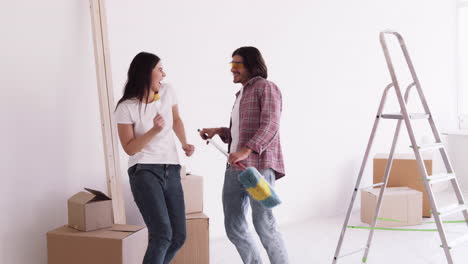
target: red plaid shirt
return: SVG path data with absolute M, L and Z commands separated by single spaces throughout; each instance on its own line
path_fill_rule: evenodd
M 276 179 L 283 177 L 285 172 L 281 147 L 279 130 L 280 126 L 280 119 L 282 108 L 282 97 L 279 88 L 272 82 L 260 77 L 254 77 L 245 84 L 239 107 L 239 137 L 238 150 L 245 146 L 253 150 L 247 159 L 243 160 L 242 164 L 260 169 L 264 169 L 271 168 L 275 171 Z M 230 129 L 232 122 L 231 121 L 230 128 L 224 127 L 221 130 L 220 137 L 224 142 L 229 144 L 229 150 L 232 139 Z M 240 92 L 236 92 L 236 97 L 239 96 Z

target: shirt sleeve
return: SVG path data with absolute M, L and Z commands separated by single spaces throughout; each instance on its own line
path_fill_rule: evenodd
M 219 136 L 221 140 L 225 143 L 229 143 L 228 144 L 232 142 L 231 133 L 229 128 L 225 127 L 221 127 L 220 129 Z
M 261 107 L 260 120 L 260 127 L 254 135 L 246 144 L 247 147 L 260 154 L 272 143 L 274 138 L 276 137 L 279 130 L 280 123 L 280 119 L 282 108 L 282 102 L 281 93 L 277 86 L 271 83 L 267 83 L 262 89 L 258 89 L 259 93 L 260 103 Z
M 171 105 L 173 106 L 178 104 L 178 101 L 177 96 L 175 90 L 172 85 L 166 84 L 166 88 L 169 96 L 170 96 L 171 100 Z
M 129 110 L 128 105 L 120 103 L 119 105 L 114 113 L 114 117 L 117 124 L 134 124 L 134 120 L 133 122 L 130 112 L 130 108 Z

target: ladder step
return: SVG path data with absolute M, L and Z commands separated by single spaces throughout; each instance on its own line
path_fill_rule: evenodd
M 350 252 L 337 257 L 335 259 L 343 258 L 344 257 L 358 253 L 365 250 L 368 247 L 366 247 Z
M 464 235 L 460 237 L 449 243 L 449 249 L 451 249 L 467 241 L 468 241 L 468 234 L 467 234 L 465 235 Z
M 463 204 L 455 204 L 438 210 L 438 215 L 439 213 L 440 217 L 444 217 L 450 215 L 460 212 L 461 212 L 468 209 L 467 205 Z
M 429 183 L 438 183 L 448 181 L 455 178 L 455 174 L 453 173 L 446 173 L 442 174 L 438 174 L 430 176 L 427 178 Z
M 369 186 L 360 188 L 362 190 L 368 189 L 376 187 L 383 186 L 384 184 L 384 182 L 379 183 L 375 184 Z
M 425 113 L 409 113 L 409 118 L 413 120 L 418 119 L 428 119 L 430 115 Z M 403 119 L 403 114 L 399 113 L 392 113 L 390 114 L 381 114 L 381 117 L 385 119 Z
M 426 144 L 418 146 L 416 147 L 418 147 L 420 151 L 424 151 L 436 149 L 444 148 L 444 147 L 443 143 L 433 143 L 431 144 Z M 411 148 L 414 146 L 410 146 Z

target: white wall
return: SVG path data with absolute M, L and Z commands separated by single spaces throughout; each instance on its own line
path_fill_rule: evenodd
M 285 204 L 275 210 L 280 226 L 314 217 L 342 214 L 348 203 L 383 88 L 389 81 L 378 39 L 378 31 L 389 28 L 395 29 L 404 34 L 428 100 L 441 128 L 455 127 L 454 44 L 454 1 L 389 1 L 324 1 L 249 1 L 225 2 L 212 0 L 200 1 L 116 1 L 107 2 L 111 58 L 116 98 L 121 94 L 129 63 L 136 53 L 143 50 L 155 53 L 162 57 L 169 81 L 176 87 L 189 140 L 197 146 L 195 157 L 183 161 L 193 173 L 205 176 L 205 211 L 210 217 L 212 238 L 223 236 L 221 197 L 224 163 L 224 157 L 198 139 L 196 128 L 227 125 L 237 85 L 232 84 L 228 63 L 233 50 L 244 45 L 255 45 L 262 51 L 269 68 L 269 79 L 277 83 L 283 92 L 284 104 L 281 133 L 288 176 L 278 182 L 277 189 Z M 3 4 L 0 14 L 0 66 L 3 102 L 0 106 L 2 150 L 0 156 L 4 182 L 0 187 L 1 198 L 0 209 L 7 216 L 0 219 L 0 263 L 46 263 L 45 231 L 66 223 L 66 198 L 86 186 L 106 190 L 89 12 L 87 1 L 63 1 L 35 2 L 19 0 Z M 129 192 L 128 181 L 124 176 L 128 222 L 142 223 Z M 393 125 L 382 125 L 375 150 L 380 152 L 388 149 Z M 125 174 L 126 157 L 122 155 L 122 170 Z M 422 135 L 428 130 L 421 126 Z M 370 174 L 364 182 L 370 183 Z
M 86 1 L 27 1 L 21 0 L 4 2 L 0 11 L 0 77 L 2 102 L 0 106 L 1 133 L 0 164 L 2 175 L 0 211 L 2 212 L 0 238 L 0 263 L 24 264 L 29 263 L 46 263 L 46 252 L 45 233 L 49 230 L 65 224 L 67 220 L 66 198 L 86 186 L 102 189 L 106 189 L 95 72 L 88 5 Z

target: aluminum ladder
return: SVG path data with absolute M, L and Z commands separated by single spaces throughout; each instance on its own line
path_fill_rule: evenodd
M 388 30 L 379 33 L 380 41 L 385 57 L 387 65 L 392 81 L 384 90 L 372 130 L 359 172 L 358 177 L 336 249 L 332 263 L 337 264 L 340 258 L 355 254 L 364 251 L 362 262 L 366 264 L 373 237 L 376 224 L 385 190 L 386 189 L 402 122 L 404 121 L 417 162 L 430 203 L 434 218 L 448 264 L 454 264 L 450 249 L 468 240 L 468 233 L 448 243 L 445 230 L 441 219 L 446 216 L 462 212 L 465 220 L 468 226 L 468 208 L 465 202 L 457 180 L 447 154 L 427 103 L 404 41 L 401 35 L 397 32 Z M 341 249 L 354 203 L 360 186 L 362 177 L 380 119 L 396 119 L 397 123 L 389 156 L 384 175 L 383 182 L 372 185 L 371 187 L 381 187 L 372 223 L 366 245 L 362 248 L 349 253 L 340 255 Z M 412 77 L 413 82 L 407 86 L 404 96 L 402 95 L 387 44 L 387 37 L 396 37 L 399 43 L 406 62 Z M 444 208 L 439 208 L 435 200 L 434 194 L 431 188 L 431 184 L 439 183 L 450 181 L 455 193 L 458 203 L 452 205 Z M 422 151 L 439 150 L 447 173 L 429 176 L 422 158 Z M 415 119 L 425 119 L 429 122 L 435 141 L 433 144 L 418 145 L 416 141 L 411 121 Z M 423 113 L 408 113 L 406 104 L 408 100 L 409 92 L 415 86 L 425 112 Z M 390 114 L 384 114 L 383 111 L 388 91 L 393 88 L 394 89 L 400 106 L 400 113 Z

